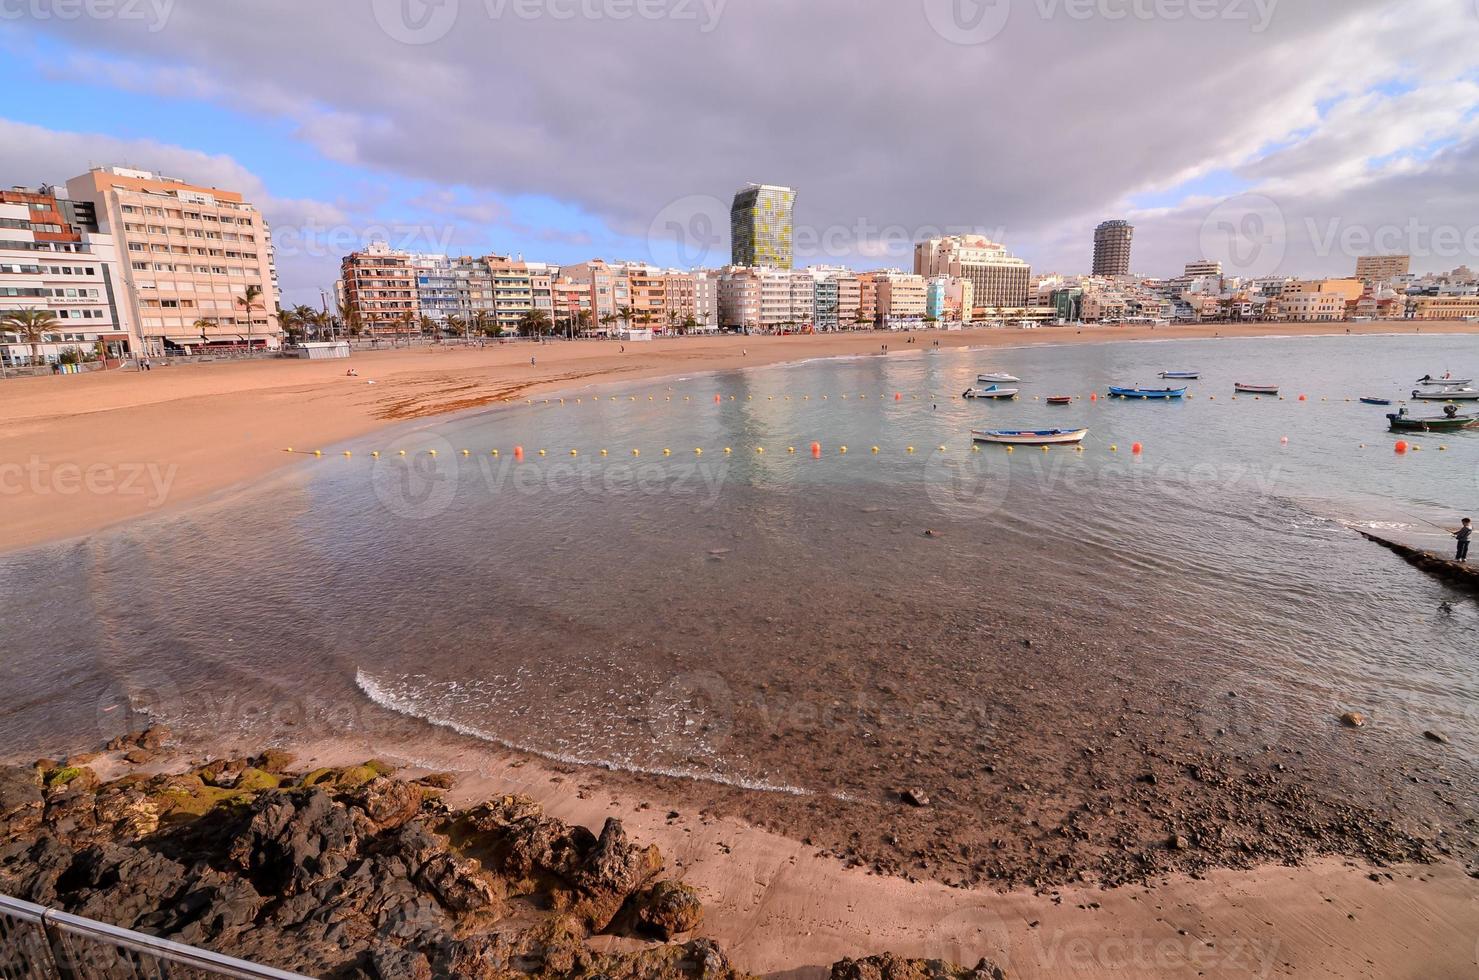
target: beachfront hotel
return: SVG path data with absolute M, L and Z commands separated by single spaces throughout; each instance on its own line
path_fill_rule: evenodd
M 1130 274 L 1134 227 L 1127 221 L 1117 219 L 1103 222 L 1094 231 L 1092 275 L 1106 277 L 1125 276 Z
M 1394 255 L 1362 256 L 1356 259 L 1355 278 L 1367 282 L 1389 282 L 1410 273 L 1410 255 Z
M 795 191 L 786 186 L 751 184 L 735 193 L 731 210 L 732 266 L 766 266 L 788 270 L 793 268 L 793 222 Z
M 18 188 L 0 192 L 0 317 L 23 310 L 35 310 L 51 316 L 52 327 L 31 338 L 16 332 L 0 331 L 0 363 L 8 367 L 57 362 L 68 355 L 120 358 L 134 349 L 134 328 L 129 305 L 124 299 L 117 245 L 112 236 L 101 233 L 93 206 L 58 196 L 53 188 L 45 186 L 36 189 Z
M 222 347 L 263 349 L 280 347 L 281 335 L 276 319 L 278 296 L 270 233 L 264 216 L 238 192 L 194 185 L 162 174 L 119 167 L 99 167 L 66 182 L 68 198 L 93 207 L 101 231 L 117 240 L 125 297 L 139 343 L 139 353 L 156 356 Z
M 974 309 L 989 315 L 990 311 L 1026 307 L 1031 281 L 1031 270 L 1027 262 L 1008 253 L 1005 247 L 980 235 L 944 236 L 915 244 L 914 273 L 927 279 L 942 276 L 969 280 L 972 284 Z

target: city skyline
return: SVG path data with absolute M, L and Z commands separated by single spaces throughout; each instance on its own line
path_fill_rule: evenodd
M 1414 270 L 1433 271 L 1471 261 L 1474 196 L 1463 176 L 1474 168 L 1478 93 L 1463 38 L 1479 39 L 1479 18 L 1468 5 L 1411 0 L 1396 4 L 1352 3 L 1324 11 L 1278 4 L 1265 24 L 1030 16 L 1017 11 L 992 39 L 954 33 L 925 3 L 890 6 L 866 32 L 828 2 L 799 9 L 764 3 L 689 8 L 695 18 L 488 17 L 469 3 L 440 37 L 412 33 L 384 13 L 397 4 L 301 8 L 277 2 L 205 15 L 191 4 L 173 4 L 161 21 L 23 16 L 8 19 L 10 100 L 0 115 L 0 172 L 31 187 L 108 162 L 177 174 L 198 184 L 235 187 L 259 203 L 275 231 L 287 301 L 306 301 L 333 279 L 340 255 L 379 236 L 414 251 L 522 253 L 570 263 L 601 255 L 685 266 L 683 250 L 665 235 L 673 224 L 721 251 L 728 191 L 750 179 L 777 179 L 804 192 L 797 210 L 797 263 L 908 267 L 913 242 L 937 234 L 988 233 L 1039 269 L 1085 270 L 1084 243 L 1105 217 L 1123 217 L 1137 226 L 1135 272 L 1171 276 L 1213 234 L 1272 202 L 1284 225 L 1277 267 L 1296 275 L 1340 275 L 1358 249 L 1412 253 Z M 946 121 L 956 104 L 915 90 L 893 64 L 934 63 L 943 83 L 991 87 L 1028 72 L 1037 88 L 1030 108 L 1000 101 L 972 111 L 970 128 Z M 713 67 L 772 41 L 780 27 L 815 55 L 775 68 L 776 89 L 738 94 L 715 87 Z M 1122 73 L 1119 115 L 1077 109 L 1101 60 L 1175 73 L 1196 64 L 1197 88 L 1173 93 L 1141 71 Z M 1028 127 L 1041 106 L 1061 122 L 1020 147 L 988 145 L 990 132 Z M 1074 52 L 1070 70 L 1044 77 L 1028 67 L 1039 46 Z M 1123 119 L 1170 113 L 1188 121 L 1153 140 Z M 870 64 L 876 98 L 859 98 L 849 84 L 854 56 Z M 371 92 L 353 82 L 380 65 L 407 85 Z M 541 104 L 504 96 L 523 75 L 546 85 Z M 906 58 L 868 57 L 883 36 Z M 619 51 L 624 77 L 594 79 Z M 1305 50 L 1305 65 L 1283 64 L 1279 49 Z M 886 98 L 909 99 L 911 112 L 891 112 Z M 606 123 L 612 104 L 628 113 L 619 127 Z M 1422 33 L 1393 29 L 1415 21 L 1429 26 Z M 813 70 L 817 54 L 838 71 Z M 989 173 L 971 165 L 986 151 Z

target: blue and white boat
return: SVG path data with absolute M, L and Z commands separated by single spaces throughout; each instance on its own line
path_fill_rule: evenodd
M 1359 399 L 1362 404 L 1378 406 L 1390 406 L 1393 402 L 1389 399 L 1372 396 L 1367 396 Z
M 1160 400 L 1181 399 L 1185 394 L 1188 388 L 1148 388 L 1111 386 L 1109 392 L 1110 396 L 1129 399 L 1149 399 Z
M 1200 373 L 1197 371 L 1166 371 L 1159 374 L 1159 378 L 1171 380 L 1200 380 Z
M 1086 428 L 1072 429 L 1055 429 L 1040 430 L 973 430 L 972 434 L 974 441 L 1011 445 L 1069 445 L 1081 443 L 1090 431 Z
M 963 393 L 963 397 L 969 399 L 1014 399 L 1020 394 L 1019 389 L 1011 388 L 1001 388 L 995 384 L 985 388 L 975 387 L 969 388 Z

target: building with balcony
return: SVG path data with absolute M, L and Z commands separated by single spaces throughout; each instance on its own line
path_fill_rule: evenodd
M 67 181 L 67 195 L 72 201 L 93 206 L 100 231 L 113 237 L 119 250 L 124 283 L 120 302 L 126 303 L 143 352 L 155 355 L 215 348 L 277 348 L 282 336 L 276 320 L 278 296 L 270 232 L 261 213 L 238 192 L 198 186 L 157 173 L 117 167 L 100 167 Z
M 1110 277 L 1130 275 L 1131 255 L 1134 227 L 1124 220 L 1110 220 L 1102 223 L 1095 229 L 1093 249 L 1093 275 Z
M 341 261 L 340 285 L 342 314 L 351 330 L 357 329 L 374 338 L 416 335 L 420 333 L 419 319 L 421 314 L 417 271 L 408 253 L 393 250 L 384 242 L 373 242 L 364 249 L 345 256 Z
M 979 235 L 965 235 L 939 238 L 917 243 L 915 247 L 914 274 L 927 278 L 942 276 L 969 280 L 972 284 L 974 309 L 978 314 L 1027 305 L 1032 272 L 1025 261 L 1009 254 L 1003 246 Z
M 0 190 L 0 318 L 14 311 L 35 310 L 49 315 L 56 325 L 34 344 L 19 333 L 0 332 L 0 361 L 9 366 L 56 361 L 70 348 L 83 355 L 121 356 L 140 349 L 127 298 L 115 239 L 100 232 L 93 206 L 58 196 L 54 188 Z

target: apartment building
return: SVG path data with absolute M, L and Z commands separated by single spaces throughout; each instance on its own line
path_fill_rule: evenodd
M 1095 229 L 1093 245 L 1093 275 L 1109 277 L 1129 275 L 1130 271 L 1134 228 L 1129 222 L 1122 220 L 1110 220 L 1102 223 Z
M 54 188 L 0 190 L 0 316 L 25 309 L 47 313 L 56 324 L 35 343 L 21 333 L 0 331 L 0 363 L 10 366 L 57 361 L 69 348 L 81 354 L 120 357 L 139 348 L 129 305 L 121 295 L 124 288 L 118 251 L 112 236 L 101 234 L 92 205 L 57 196 Z
M 1410 273 L 1410 255 L 1380 255 L 1378 256 L 1363 256 L 1357 258 L 1354 278 L 1367 282 L 1390 282 Z
M 278 296 L 270 233 L 262 214 L 238 192 L 194 185 L 162 174 L 119 167 L 100 167 L 67 181 L 67 198 L 93 206 L 101 233 L 113 236 L 119 250 L 124 283 L 123 294 L 142 352 L 155 355 L 222 347 L 278 348 L 282 340 L 276 317 Z
M 1412 302 L 1412 317 L 1421 320 L 1456 320 L 1474 317 L 1479 317 L 1479 296 L 1466 296 L 1449 295 L 1445 296 L 1423 296 L 1415 298 Z
M 875 276 L 876 290 L 877 316 L 885 327 L 900 327 L 918 324 L 927 313 L 927 280 L 923 276 L 905 273 L 899 270 L 887 270 Z
M 1345 319 L 1354 313 L 1356 305 L 1365 291 L 1363 283 L 1357 279 L 1329 279 L 1325 280 L 1301 281 L 1287 286 L 1278 301 L 1278 310 L 1285 319 L 1299 321 L 1332 321 Z
M 619 322 L 621 309 L 630 305 L 629 284 L 625 273 L 600 259 L 594 259 L 587 262 L 562 267 L 561 274 L 573 282 L 585 285 L 590 293 L 590 308 L 598 331 L 605 331 Z
M 931 239 L 915 245 L 914 274 L 926 278 L 941 276 L 969 279 L 973 286 L 973 300 L 976 310 L 996 310 L 1004 308 L 1019 308 L 1026 305 L 1031 281 L 1031 269 L 1025 261 L 1009 254 L 1004 246 L 979 235 L 966 235 Z
M 372 337 L 393 337 L 419 333 L 420 308 L 417 271 L 409 254 L 391 249 L 385 242 L 373 242 L 363 250 L 351 253 L 341 260 L 340 288 L 342 312 L 352 329 L 355 325 Z

